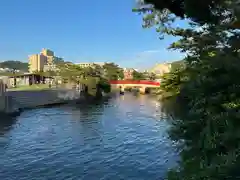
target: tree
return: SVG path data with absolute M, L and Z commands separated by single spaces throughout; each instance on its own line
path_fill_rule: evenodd
M 123 69 L 121 68 L 117 65 L 113 63 L 105 63 L 103 66 L 104 72 L 104 77 L 105 75 L 106 79 L 110 80 L 114 80 L 123 79 L 124 78 Z
M 150 73 L 148 76 L 150 80 L 155 80 L 157 77 L 155 73 Z
M 133 78 L 133 80 L 144 80 L 146 78 L 144 73 L 140 72 L 134 70 L 132 74 Z
M 92 73 L 91 72 L 92 76 L 102 77 L 104 75 L 104 71 L 103 67 L 99 66 L 101 65 L 95 64 L 93 66 L 88 68 Z
M 85 79 L 93 72 L 93 70 L 89 68 L 81 68 L 80 66 L 70 63 L 66 63 L 64 64 L 59 64 L 58 67 L 59 68 L 58 75 L 62 77 L 65 81 L 73 83 L 77 83 L 84 80 Z
M 89 67 L 83 68 L 77 65 L 70 63 L 66 63 L 58 66 L 59 70 L 58 75 L 62 77 L 65 81 L 71 84 L 83 84 L 88 90 L 87 94 L 88 93 L 95 96 L 101 94 L 100 91 L 109 92 L 110 86 L 109 82 L 102 76 L 101 72 L 102 70 L 100 66 L 96 65 L 92 67 Z
M 0 67 L 3 68 L 13 69 L 12 70 L 14 69 L 22 71 L 28 71 L 28 63 L 23 62 L 19 61 L 8 60 L 10 61 L 5 61 L 0 63 Z
M 166 1 L 160 0 L 138 0 L 138 7 L 133 9 L 136 12 L 149 12 L 149 17 L 155 15 L 153 14 L 158 14 L 162 23 L 170 22 L 168 21 L 173 19 L 166 18 L 168 13 L 172 14 L 176 17 L 183 19 L 189 19 L 193 22 L 198 23 L 201 25 L 209 24 L 213 25 L 218 25 L 223 23 L 223 20 L 227 19 L 229 27 L 235 29 L 239 29 L 240 25 L 239 20 L 239 1 L 235 0 L 226 1 L 222 0 L 211 0 L 213 1 L 205 0 L 201 1 L 181 0 L 170 0 Z M 146 23 L 149 23 L 148 19 L 146 17 Z M 155 20 L 156 24 L 160 21 L 156 22 Z M 151 22 L 154 23 L 154 21 Z
M 185 68 L 185 62 L 186 64 L 185 60 L 179 60 L 181 61 L 176 61 L 172 63 L 171 64 L 171 70 L 174 71 L 176 70 Z
M 219 0 L 207 1 L 174 0 L 168 1 L 147 0 L 140 2 L 134 11 L 143 14 L 143 27 L 147 28 L 156 27 L 162 39 L 166 34 L 180 37 L 180 40 L 170 45 L 170 48 L 185 52 L 187 56 L 184 61 L 184 66 L 174 69 L 163 77 L 162 88 L 164 91 L 173 92 L 176 97 L 186 104 L 187 113 L 185 117 L 173 122 L 170 134 L 172 139 L 178 141 L 181 146 L 181 158 L 179 169 L 169 172 L 169 179 L 190 179 L 194 180 L 207 179 L 237 179 L 240 175 L 239 171 L 240 153 L 239 133 L 240 129 L 239 119 L 240 95 L 240 82 L 237 75 L 240 71 L 239 52 L 240 42 L 239 25 L 239 5 L 236 0 L 224 1 Z M 174 26 L 174 22 L 180 18 L 187 18 L 189 23 L 189 27 L 183 28 Z

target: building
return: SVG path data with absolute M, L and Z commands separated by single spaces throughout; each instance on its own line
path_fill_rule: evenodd
M 45 71 L 54 67 L 56 67 L 55 64 L 55 60 L 61 60 L 62 62 L 62 58 L 59 58 L 54 56 L 54 52 L 48 49 L 45 48 L 44 47 L 40 53 L 41 54 L 36 54 L 29 56 L 29 71 L 30 73 L 40 71 Z
M 133 79 L 133 72 L 136 70 L 132 68 L 124 68 L 123 71 L 124 75 L 124 79 Z
M 59 70 L 59 68 L 57 68 L 56 64 L 45 64 L 43 68 L 43 72 L 51 71 L 55 71 L 55 72 Z
M 171 64 L 169 63 L 164 63 L 162 64 L 156 64 L 153 68 L 148 71 L 151 73 L 153 73 L 157 75 L 157 76 L 161 76 L 165 73 L 166 73 L 170 72 L 171 68 Z
M 54 52 L 48 49 L 43 48 L 41 52 L 39 53 L 45 56 L 47 58 L 45 64 L 49 64 L 50 65 L 54 64 L 54 58 L 55 60 L 54 53 Z
M 91 62 L 87 63 L 78 63 L 76 64 L 83 68 L 90 67 L 94 67 L 94 65 L 97 65 L 102 66 L 106 63 L 100 62 Z
M 12 71 L 16 72 L 20 72 L 20 70 L 7 68 L 0 68 L 0 73 L 10 72 L 14 72 Z
M 30 85 L 34 84 L 38 84 L 42 82 L 40 81 L 45 81 L 47 77 L 42 76 L 38 74 L 32 73 L 23 73 L 25 74 L 21 74 L 13 76 L 9 76 L 6 78 L 4 80 L 8 88 L 22 86 Z
M 59 64 L 64 62 L 64 59 L 63 58 L 54 56 L 53 62 L 55 63 L 53 64 Z
M 49 56 L 53 57 L 54 56 L 54 52 L 48 49 L 44 48 L 43 48 L 41 52 L 41 54 L 43 54 L 45 56 Z
M 41 54 L 33 54 L 35 55 L 30 55 L 29 58 L 29 72 L 31 73 L 36 72 L 43 71 L 44 65 L 47 61 L 47 57 Z

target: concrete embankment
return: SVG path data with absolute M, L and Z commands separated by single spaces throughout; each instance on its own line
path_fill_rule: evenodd
M 48 90 L 42 90 L 36 91 L 38 90 L 30 91 L 8 91 L 4 92 L 0 98 L 0 112 L 2 112 L 6 114 L 17 114 L 21 112 L 22 110 L 26 109 L 30 109 L 34 108 L 47 106 L 51 105 L 64 104 L 72 102 L 82 103 L 86 103 L 91 100 L 94 100 L 94 97 L 89 97 L 78 91 L 69 89 L 58 89 L 52 90 L 54 89 Z M 110 92 L 112 93 L 103 94 L 103 97 L 108 97 L 116 95 L 116 92 Z
M 0 101 L 1 103 L 1 111 L 9 114 L 17 112 L 20 110 L 39 107 L 41 106 L 52 105 L 56 104 L 67 103 L 71 101 L 76 101 L 81 99 L 82 98 L 80 92 L 75 90 L 65 89 L 58 89 L 54 90 L 49 90 L 29 91 L 9 91 L 5 92 L 3 96 L 0 97 L 2 101 Z

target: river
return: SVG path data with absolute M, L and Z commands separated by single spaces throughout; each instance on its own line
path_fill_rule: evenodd
M 147 180 L 164 179 L 167 170 L 175 165 L 178 157 L 174 149 L 173 143 L 169 140 L 166 132 L 169 127 L 168 117 L 160 108 L 161 104 L 154 99 L 146 95 L 136 96 L 128 94 L 122 96 L 114 97 L 103 101 L 95 102 L 84 105 L 71 106 L 67 105 L 57 107 L 29 110 L 24 112 L 16 118 L 0 120 L 0 180 L 7 180 L 98 180 L 121 180 L 125 179 L 136 180 Z

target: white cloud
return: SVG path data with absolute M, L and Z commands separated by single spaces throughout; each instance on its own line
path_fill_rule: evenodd
M 155 50 L 146 50 L 135 54 L 134 57 L 135 58 L 140 59 L 138 60 L 143 59 L 147 59 L 153 57 L 162 52 L 162 50 L 157 49 Z
M 133 54 L 127 58 L 125 58 L 122 60 L 120 61 L 123 62 L 130 62 L 128 61 L 135 63 L 133 64 L 145 62 L 148 60 L 153 59 L 157 57 L 159 57 L 161 56 L 157 54 L 162 52 L 162 50 L 158 49 L 154 49 L 152 50 L 146 50 L 141 52 L 137 52 Z
M 175 51 L 170 51 L 166 49 L 162 48 L 164 49 L 157 49 L 147 50 L 140 52 L 133 53 L 132 55 L 125 58 L 123 58 L 119 61 L 121 66 L 124 67 L 129 67 L 136 68 L 141 70 L 150 68 L 155 65 L 153 64 L 159 63 L 170 62 L 183 59 L 183 58 L 185 55 L 185 54 Z
M 162 51 L 158 49 L 156 50 L 147 50 L 140 53 L 141 54 L 145 54 L 158 53 Z

